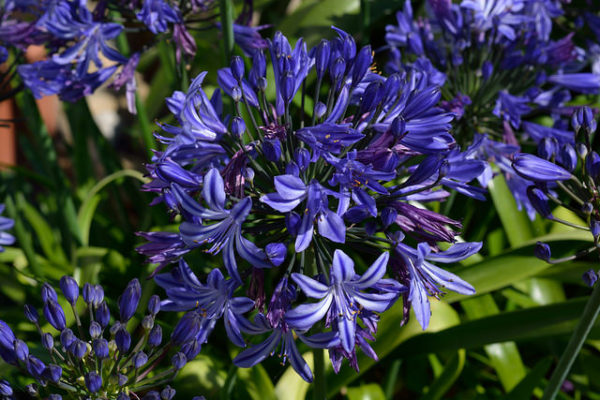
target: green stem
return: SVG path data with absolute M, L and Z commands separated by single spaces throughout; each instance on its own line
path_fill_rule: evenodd
M 233 52 L 234 44 L 233 21 L 233 5 L 232 0 L 220 0 L 220 11 L 221 27 L 223 35 L 224 52 L 225 62 L 224 66 L 228 66 L 231 60 L 231 56 Z
M 8 196 L 5 200 L 5 203 L 8 216 L 15 221 L 14 228 L 14 232 L 17 240 L 16 242 L 18 246 L 20 246 L 24 253 L 31 271 L 37 279 L 43 279 L 45 275 L 43 270 L 39 264 L 33 246 L 31 234 L 26 230 L 20 217 L 12 197 Z
M 314 400 L 325 400 L 327 392 L 326 385 L 325 363 L 324 360 L 324 349 L 313 349 L 314 363 L 314 367 L 313 396 Z
M 567 377 L 568 373 L 591 329 L 600 311 L 600 284 L 596 284 L 586 305 L 581 318 L 578 323 L 570 339 L 566 348 L 561 357 L 557 366 L 552 375 L 543 395 L 542 400 L 551 400 L 555 398 L 559 391 L 563 382 Z
M 361 22 L 361 29 L 362 43 L 366 45 L 370 42 L 369 39 L 368 30 L 371 24 L 370 19 L 370 0 L 360 0 L 361 17 L 362 15 Z

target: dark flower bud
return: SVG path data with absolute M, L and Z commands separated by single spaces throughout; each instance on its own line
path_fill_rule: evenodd
M 597 237 L 600 235 L 600 221 L 593 219 L 590 222 L 590 230 L 595 239 Z
M 406 125 L 405 121 L 402 117 L 398 117 L 393 120 L 390 129 L 391 127 L 391 133 L 396 137 L 402 137 L 406 132 Z
M 101 328 L 106 328 L 106 326 L 108 326 L 110 319 L 110 311 L 105 301 L 104 301 L 96 308 L 95 313 L 95 318 L 98 323 L 103 327 Z
M 89 329 L 89 333 L 91 338 L 94 339 L 99 338 L 102 333 L 102 329 L 101 325 L 97 322 L 93 320 L 90 324 Z
M 96 295 L 95 289 L 93 285 L 88 283 L 85 283 L 83 287 L 83 292 L 82 290 L 84 302 L 85 301 L 87 305 L 93 305 L 94 303 L 95 293 Z
M 14 340 L 13 348 L 16 356 L 19 360 L 23 362 L 27 359 L 29 355 L 29 351 L 28 347 L 25 342 L 19 339 Z
M 294 74 L 290 71 L 286 71 L 280 78 L 280 90 L 282 98 L 286 104 L 289 104 L 294 95 L 295 85 L 295 78 Z
M 43 373 L 44 378 L 45 378 L 50 381 L 56 383 L 58 383 L 62 375 L 62 369 L 60 366 L 53 364 L 49 364 L 46 368 Z
M 583 204 L 581 208 L 581 211 L 586 214 L 591 214 L 593 211 L 593 206 L 591 203 L 587 202 Z
M 397 215 L 397 211 L 392 207 L 387 207 L 385 208 L 384 208 L 381 214 L 381 219 L 384 227 L 386 228 L 393 224 L 395 222 Z
M 60 280 L 59 285 L 65 297 L 70 304 L 74 305 L 79 297 L 79 287 L 75 279 L 70 276 L 64 275 Z
M 148 311 L 151 315 L 155 316 L 160 310 L 160 299 L 158 295 L 152 295 L 149 300 L 148 305 Z
M 158 392 L 156 391 L 151 391 L 147 393 L 146 393 L 142 399 L 143 400 L 160 400 L 160 396 Z
M 116 321 L 111 327 L 109 331 L 112 336 L 116 335 L 116 334 L 121 328 L 122 324 L 118 321 Z
M 141 287 L 139 282 L 136 278 L 130 282 L 122 295 L 119 299 L 119 304 L 120 316 L 121 322 L 127 322 L 135 313 L 137 309 L 140 299 L 141 295 Z
M 33 356 L 30 355 L 27 360 L 26 363 L 26 368 L 29 373 L 36 379 L 41 378 L 44 371 L 46 367 L 44 363 L 39 359 L 37 357 Z
M 50 333 L 45 333 L 43 334 L 42 335 L 42 341 L 41 339 L 44 348 L 48 350 L 52 350 L 54 346 L 54 342 L 53 337 Z M 64 332 L 67 330 L 63 331 Z
M 325 72 L 329 63 L 331 48 L 329 41 L 323 39 L 319 44 L 316 49 L 315 58 L 315 67 L 318 79 L 322 79 Z
M 387 78 L 384 83 L 384 94 L 386 102 L 390 101 L 396 97 L 401 88 L 402 79 L 398 73 L 394 73 Z
M 558 144 L 555 138 L 550 138 L 546 137 L 541 140 L 538 145 L 537 151 L 539 156 L 544 159 L 548 160 L 552 159 L 557 152 Z
M 266 73 L 266 59 L 263 51 L 259 50 L 254 53 L 252 60 L 252 65 L 248 76 L 251 86 L 255 89 L 260 89 L 259 84 L 259 80 L 265 79 Z
M 549 200 L 544 192 L 538 188 L 534 186 L 529 186 L 527 189 L 527 196 L 531 204 L 538 214 L 545 218 L 552 218 L 551 210 L 549 204 Z
M 85 375 L 85 384 L 88 389 L 91 393 L 95 393 L 99 391 L 101 389 L 102 385 L 102 379 L 99 374 L 94 371 L 90 372 Z
M 579 127 L 585 129 L 588 134 L 590 134 L 596 131 L 597 125 L 592 111 L 589 107 L 585 106 L 578 109 L 576 113 L 577 117 L 576 118 L 577 120 L 575 124 L 573 124 L 573 128 L 577 131 Z
M 151 330 L 154 325 L 154 317 L 150 315 L 148 315 L 144 317 L 141 324 L 142 324 L 142 327 L 146 330 Z
M 586 145 L 582 143 L 577 143 L 576 145 L 576 149 L 577 153 L 580 158 L 585 159 L 588 153 L 588 150 Z
M 320 102 L 317 102 L 314 108 L 315 119 L 319 120 L 320 119 L 324 116 L 327 110 L 327 106 L 322 102 L 318 101 Z
M 181 348 L 181 352 L 184 354 L 187 359 L 187 360 L 191 360 L 195 358 L 200 352 L 202 347 L 200 342 L 198 340 L 192 339 L 184 344 Z
M 261 91 L 265 91 L 267 87 L 268 83 L 267 79 L 263 77 L 262 77 L 257 80 L 257 86 Z
M 365 90 L 362 97 L 360 104 L 359 115 L 375 110 L 379 105 L 383 99 L 384 90 L 383 89 L 383 85 L 380 81 L 376 81 L 369 84 Z
M 141 368 L 144 365 L 148 362 L 148 356 L 143 352 L 139 352 L 134 355 L 133 360 L 134 368 L 137 369 Z
M 65 349 L 69 349 L 72 343 L 77 339 L 71 330 L 72 329 L 66 329 L 61 332 L 60 337 L 60 341 L 62 345 Z
M 162 341 L 162 329 L 160 325 L 157 324 L 156 323 L 150 332 L 148 339 L 148 345 L 151 347 L 156 347 L 160 345 Z
M 598 277 L 597 273 L 592 269 L 590 269 L 584 273 L 582 277 L 584 283 L 590 287 L 593 287 L 597 280 L 598 280 Z
M 8 349 L 12 347 L 15 340 L 16 339 L 12 330 L 11 329 L 4 321 L 0 320 L 0 347 L 3 347 Z
M 41 294 L 41 295 L 43 302 L 47 302 L 50 300 L 57 302 L 58 300 L 56 292 L 53 287 L 48 284 L 49 283 L 44 283 L 42 287 Z
M 488 61 L 485 61 L 482 66 L 482 71 L 481 69 L 482 75 L 482 77 L 484 81 L 490 79 L 488 78 L 492 75 L 494 67 L 493 66 L 492 62 Z
M 337 82 L 341 80 L 342 79 L 345 72 L 346 66 L 346 62 L 343 57 L 338 57 L 332 64 L 330 67 L 330 75 L 333 82 Z
M 297 237 L 298 230 L 300 226 L 301 219 L 300 215 L 294 212 L 290 212 L 292 213 L 287 214 L 285 218 L 286 227 L 291 236 L 295 237 L 296 235 Z
M 127 376 L 122 374 L 118 374 L 118 386 L 122 387 L 123 386 L 127 383 L 128 379 L 128 377 Z M 129 399 L 129 397 L 126 398 Z
M 187 363 L 187 359 L 185 355 L 183 353 L 179 352 L 173 356 L 171 361 L 176 370 L 180 370 Z
M 96 307 L 100 304 L 101 304 L 104 299 L 104 290 L 102 286 L 98 284 L 94 286 L 94 293 L 95 291 L 93 306 Z
M 358 85 L 365 75 L 373 61 L 373 56 L 372 51 L 370 46 L 364 46 L 359 52 L 356 57 L 354 61 L 352 73 L 352 85 L 354 86 Z
M 569 144 L 564 144 L 561 148 L 558 154 L 558 160 L 561 165 L 566 169 L 571 172 L 574 170 L 577 165 L 578 158 L 574 148 Z
M 0 395 L 8 397 L 13 395 L 13 391 L 11 386 L 9 382 L 3 379 L 0 379 Z
M 242 136 L 246 130 L 246 126 L 244 120 L 240 117 L 235 116 L 232 120 L 231 127 L 231 132 L 238 138 Z
M 26 393 L 31 397 L 37 397 L 38 393 L 38 385 L 34 383 L 31 384 L 27 385 L 26 384 L 25 389 Z
M 239 82 L 243 79 L 245 70 L 244 62 L 242 58 L 239 56 L 233 56 L 230 64 L 231 72 L 234 78 Z
M 262 149 L 266 159 L 270 161 L 275 162 L 279 160 L 281 156 L 282 151 L 281 146 L 281 142 L 277 139 L 264 139 Z
M 131 345 L 131 337 L 129 333 L 126 329 L 122 328 L 116 333 L 115 338 L 115 340 L 117 347 L 121 353 L 126 353 L 129 349 Z
M 175 396 L 176 392 L 173 388 L 167 385 L 161 392 L 160 397 L 161 395 L 161 400 L 171 400 Z
M 534 250 L 534 253 L 536 257 L 540 259 L 545 261 L 549 261 L 551 257 L 551 250 L 548 244 L 541 242 L 538 241 Z
M 50 394 L 48 398 L 48 400 L 62 400 L 62 396 L 58 394 Z
M 117 400 L 130 400 L 130 396 L 128 395 L 124 392 L 120 392 L 117 397 Z
M 87 352 L 87 345 L 84 341 L 77 339 L 76 339 L 71 345 L 68 350 L 75 357 L 79 359 L 83 358 Z
M 236 102 L 239 102 L 242 98 L 243 95 L 242 92 L 241 88 L 238 86 L 234 86 L 231 91 L 232 92 L 231 95 L 232 99 Z
M 96 357 L 99 359 L 105 359 L 109 357 L 110 352 L 109 345 L 107 340 L 103 338 L 93 340 L 92 347 Z
M 302 171 L 306 169 L 308 167 L 310 160 L 310 153 L 307 149 L 303 148 L 300 148 L 295 151 L 295 155 L 294 158 L 298 166 Z
M 43 311 L 46 319 L 54 328 L 60 331 L 64 330 L 66 326 L 66 321 L 64 312 L 61 306 L 54 300 L 50 300 L 45 303 Z
M 270 243 L 266 245 L 265 250 L 267 257 L 271 263 L 275 266 L 280 266 L 285 259 L 287 252 L 286 246 L 282 243 Z
M 587 156 L 585 160 L 585 165 L 587 174 L 596 182 L 600 177 L 600 157 L 595 151 L 591 151 Z
M 300 172 L 300 170 L 296 162 L 292 161 L 286 164 L 285 174 L 290 175 L 299 176 Z
M 26 317 L 29 321 L 33 323 L 37 323 L 39 319 L 39 315 L 36 308 L 28 304 L 27 303 L 24 307 L 24 312 Z
M 196 337 L 201 328 L 202 319 L 202 315 L 196 311 L 192 311 L 185 314 L 179 321 L 172 333 L 171 338 L 175 345 L 181 345 L 186 342 Z

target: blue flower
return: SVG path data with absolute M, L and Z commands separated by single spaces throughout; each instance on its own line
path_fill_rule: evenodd
M 514 170 L 522 177 L 529 180 L 542 182 L 567 180 L 571 178 L 572 174 L 563 168 L 551 162 L 530 154 L 521 153 L 516 156 L 513 165 Z
M 354 349 L 357 323 L 357 316 L 360 316 L 361 308 L 370 311 L 383 312 L 389 308 L 397 298 L 397 293 L 376 293 L 364 292 L 364 290 L 374 288 L 382 279 L 385 273 L 389 256 L 387 252 L 381 254 L 362 276 L 355 274 L 354 263 L 350 257 L 340 250 L 335 250 L 330 273 L 330 284 L 325 284 L 301 274 L 293 273 L 292 277 L 297 284 L 308 297 L 320 299 L 318 303 L 303 304 L 285 313 L 285 321 L 291 326 L 301 330 L 307 330 L 326 316 L 326 325 L 335 324 L 339 333 L 342 346 L 348 353 Z
M 180 231 L 183 239 L 186 244 L 193 247 L 207 243 L 212 245 L 207 251 L 215 255 L 223 249 L 223 257 L 225 265 L 229 273 L 236 281 L 241 282 L 237 268 L 237 263 L 235 255 L 236 251 L 244 259 L 256 267 L 267 268 L 271 267 L 263 250 L 259 249 L 256 245 L 241 235 L 241 225 L 251 211 L 252 202 L 250 198 L 245 198 L 233 206 L 231 210 L 225 210 L 226 195 L 223 181 L 217 169 L 211 169 L 204 178 L 204 184 L 202 192 L 203 197 L 209 208 L 202 208 L 196 203 L 184 192 L 173 186 L 174 193 L 185 210 L 191 214 L 204 219 L 220 221 L 209 225 L 191 222 L 185 222 L 181 224 Z
M 10 229 L 14 226 L 14 222 L 12 219 L 0 216 L 0 252 L 4 252 L 4 248 L 1 246 L 7 246 L 12 245 L 15 241 L 15 237 L 5 231 Z M 4 204 L 0 204 L 0 214 L 2 214 L 5 208 Z
M 217 269 L 213 269 L 208 275 L 206 284 L 201 283 L 185 261 L 181 260 L 178 267 L 170 273 L 157 275 L 154 280 L 166 291 L 168 299 L 161 302 L 161 310 L 168 311 L 196 310 L 199 316 L 198 328 L 193 336 L 200 344 L 204 343 L 214 327 L 216 321 L 223 317 L 228 336 L 232 342 L 241 347 L 246 346 L 240 331 L 240 319 L 243 313 L 250 311 L 254 306 L 254 301 L 245 297 L 233 297 L 235 290 L 239 287 L 239 283 L 233 279 L 225 279 L 222 273 Z
M 456 243 L 447 250 L 436 253 L 431 253 L 431 247 L 425 243 L 419 243 L 416 250 L 402 243 L 398 243 L 395 249 L 395 254 L 399 256 L 392 259 L 392 263 L 400 270 L 402 274 L 406 274 L 409 286 L 408 300 L 414 309 L 417 320 L 424 330 L 428 327 L 431 313 L 428 296 L 440 297 L 443 293 L 443 289 L 448 289 L 461 294 L 470 295 L 475 294 L 475 289 L 469 284 L 457 276 L 434 265 L 428 261 L 451 263 L 465 259 L 478 252 L 483 244 L 479 243 Z
M 344 243 L 346 227 L 341 216 L 328 208 L 328 196 L 337 194 L 321 186 L 316 180 L 311 182 L 308 186 L 299 178 L 293 175 L 281 175 L 274 178 L 276 193 L 272 193 L 262 196 L 260 201 L 281 212 L 289 212 L 295 209 L 305 199 L 306 204 L 296 239 L 295 246 L 297 252 L 303 251 L 310 245 L 313 235 L 313 225 L 315 218 L 318 225 L 319 234 L 335 242 Z
M 157 34 L 161 32 L 165 32 L 168 28 L 169 23 L 174 24 L 179 23 L 181 20 L 176 10 L 171 7 L 163 0 L 144 0 L 141 11 L 136 14 L 137 18 L 145 24 L 152 33 Z

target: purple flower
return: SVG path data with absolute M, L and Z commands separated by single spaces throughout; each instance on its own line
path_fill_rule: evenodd
M 551 162 L 533 155 L 521 153 L 516 156 L 512 165 L 517 174 L 518 174 L 524 178 L 536 182 L 544 182 L 560 180 L 568 180 L 573 176 L 570 172 L 559 166 Z
M 331 283 L 325 284 L 301 274 L 293 273 L 292 277 L 297 284 L 308 297 L 320 299 L 318 303 L 303 304 L 285 313 L 285 321 L 291 326 L 301 330 L 306 330 L 325 317 L 327 325 L 335 324 L 339 333 L 342 346 L 348 353 L 354 349 L 357 323 L 357 317 L 360 313 L 359 305 L 366 310 L 377 312 L 383 312 L 392 305 L 397 298 L 397 293 L 371 293 L 363 291 L 375 287 L 383 279 L 390 253 L 385 252 L 374 262 L 362 276 L 355 274 L 354 263 L 342 250 L 336 250 L 330 272 Z
M 137 18 L 145 24 L 152 33 L 156 34 L 167 31 L 169 23 L 173 24 L 180 23 L 181 20 L 176 10 L 171 7 L 163 0 L 144 0 L 142 8 L 140 12 L 136 14 Z
M 11 245 L 15 242 L 15 238 L 10 234 L 4 231 L 11 229 L 14 225 L 14 220 L 4 217 L 0 216 L 0 252 L 3 252 L 4 250 L 3 246 Z M 5 208 L 4 204 L 0 204 L 0 214 L 2 214 Z
M 254 303 L 251 299 L 244 297 L 232 297 L 239 284 L 235 279 L 225 279 L 221 272 L 217 269 L 212 270 L 208 276 L 206 284 L 202 284 L 191 270 L 185 261 L 181 260 L 178 267 L 169 274 L 160 274 L 155 277 L 157 284 L 166 290 L 168 299 L 162 302 L 161 309 L 165 311 L 172 311 L 195 310 L 199 313 L 198 328 L 194 336 L 200 343 L 204 343 L 218 319 L 223 318 L 228 336 L 232 342 L 241 347 L 246 346 L 240 331 L 240 319 L 242 314 L 253 309 Z
M 209 225 L 187 222 L 181 223 L 180 230 L 183 239 L 186 244 L 193 247 L 207 243 L 212 245 L 208 252 L 215 254 L 223 250 L 223 257 L 225 265 L 229 273 L 236 281 L 241 282 L 237 268 L 237 263 L 235 255 L 235 249 L 242 258 L 259 268 L 271 268 L 263 251 L 241 235 L 241 225 L 249 214 L 252 203 L 251 198 L 246 198 L 236 203 L 230 211 L 225 209 L 226 196 L 223 180 L 216 169 L 212 169 L 205 175 L 202 195 L 209 208 L 201 207 L 182 191 L 174 187 L 174 192 L 184 209 L 191 214 L 204 219 L 220 221 Z
M 472 286 L 455 275 L 432 264 L 428 261 L 451 263 L 465 259 L 478 252 L 483 244 L 479 243 L 459 243 L 455 244 L 447 250 L 436 253 L 431 253 L 431 247 L 425 243 L 419 243 L 416 250 L 402 243 L 398 243 L 394 253 L 400 257 L 393 258 L 392 262 L 400 270 L 402 274 L 406 274 L 409 285 L 408 301 L 412 304 L 417 319 L 424 330 L 428 327 L 431 312 L 428 296 L 439 298 L 445 288 L 461 294 L 470 295 L 474 294 L 475 290 Z
M 274 178 L 276 193 L 272 193 L 262 196 L 260 201 L 281 212 L 289 212 L 295 209 L 305 199 L 306 205 L 296 240 L 295 246 L 297 253 L 304 250 L 311 244 L 313 233 L 313 221 L 317 220 L 319 234 L 335 242 L 344 243 L 346 228 L 342 218 L 328 208 L 328 196 L 338 194 L 324 188 L 316 181 L 311 182 L 308 186 L 298 177 L 291 175 L 281 175 Z

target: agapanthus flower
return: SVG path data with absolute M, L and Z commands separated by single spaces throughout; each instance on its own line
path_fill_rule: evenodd
M 146 398 L 150 393 L 158 393 L 149 390 L 165 382 L 157 382 L 151 373 L 159 373 L 166 379 L 172 378 L 188 359 L 179 352 L 181 364 L 162 366 L 160 362 L 172 348 L 184 350 L 186 343 L 175 343 L 171 340 L 163 341 L 161 326 L 155 323 L 155 318 L 160 309 L 158 295 L 151 296 L 148 305 L 148 314 L 144 316 L 138 330 L 127 330 L 127 323 L 137 311 L 141 296 L 140 282 L 136 279 L 130 282 L 118 301 L 120 320 L 116 319 L 110 324 L 111 314 L 104 296 L 104 289 L 98 285 L 85 284 L 82 291 L 76 281 L 70 275 L 60 279 L 60 288 L 75 318 L 75 324 L 69 328 L 66 323 L 65 312 L 53 287 L 45 283 L 42 288 L 43 312 L 44 318 L 56 330 L 47 332 L 42 331 L 44 324 L 35 306 L 25 305 L 25 317 L 35 325 L 41 336 L 41 350 L 48 352 L 47 363 L 31 353 L 27 344 L 18 338 L 6 323 L 0 319 L 0 356 L 7 363 L 18 369 L 22 375 L 31 377 L 38 385 L 30 385 L 34 390 L 34 395 L 52 399 L 71 398 L 86 399 L 98 392 L 105 398 L 118 400 Z M 0 381 L 0 395 L 4 398 L 11 398 L 15 391 L 7 381 Z M 79 313 L 81 309 L 88 310 L 87 315 Z M 175 390 L 167 386 L 169 394 Z
M 296 337 L 311 347 L 327 347 L 336 372 L 345 358 L 357 369 L 356 352 L 360 349 L 373 358 L 377 357 L 367 341 L 376 339 L 377 319 L 400 295 L 408 296 L 409 288 L 388 277 L 387 253 L 393 241 L 385 237 L 404 230 L 412 237 L 431 244 L 435 254 L 437 242 L 454 242 L 460 223 L 425 208 L 427 202 L 445 199 L 453 188 L 473 198 L 482 198 L 482 189 L 474 182 L 485 169 L 485 163 L 472 157 L 476 150 L 461 151 L 449 130 L 454 115 L 437 106 L 442 95 L 426 67 L 387 77 L 370 71 L 374 56 L 369 46 L 358 48 L 352 36 L 334 27 L 337 38 L 323 41 L 310 51 L 301 38 L 294 46 L 279 32 L 268 43 L 268 53 L 255 48 L 250 62 L 234 56 L 229 67 L 217 71 L 217 88 L 210 97 L 205 91 L 206 71 L 193 80 L 187 93 L 176 92 L 166 101 L 176 123 L 161 126 L 163 131 L 156 136 L 166 147 L 156 152 L 148 171 L 152 181 L 143 188 L 158 195 L 153 204 L 164 203 L 172 214 L 181 216 L 178 232 L 156 232 L 141 234 L 151 241 L 138 249 L 163 268 L 170 262 L 179 262 L 179 267 L 155 277 L 160 287 L 165 288 L 168 298 L 163 305 L 169 309 L 188 311 L 184 328 L 176 329 L 178 341 L 193 335 L 197 343 L 189 352 L 198 352 L 219 319 L 223 318 L 230 341 L 244 348 L 243 334 L 270 334 L 265 342 L 243 350 L 234 361 L 241 366 L 253 366 L 281 345 L 281 354 L 306 381 L 313 377 L 296 349 Z M 226 274 L 214 268 L 204 283 L 181 258 L 197 248 L 211 255 L 221 255 Z M 339 249 L 342 245 L 375 255 L 376 262 L 366 272 L 353 264 L 354 252 Z M 292 279 L 307 296 L 322 300 L 317 303 L 299 303 L 297 297 L 288 294 Z M 264 308 L 268 278 L 278 282 L 265 315 Z M 275 81 L 274 98 L 267 97 L 267 71 L 271 67 Z M 311 109 L 296 106 L 306 103 L 307 93 L 314 93 Z M 233 107 L 227 107 L 222 93 L 230 98 Z M 260 314 L 244 316 L 254 309 Z M 241 294 L 246 287 L 249 298 Z
M 6 231 L 10 230 L 14 225 L 14 221 L 9 218 L 1 216 L 4 211 L 5 205 L 0 203 L 0 252 L 3 252 L 5 250 L 3 246 L 8 246 L 12 245 L 15 241 L 15 237 Z
M 495 164 L 503 175 L 521 210 L 525 209 L 532 219 L 536 213 L 524 192 L 530 181 L 516 174 L 510 165 L 517 153 L 525 153 L 545 139 L 551 138 L 562 144 L 573 141 L 573 131 L 565 128 L 567 119 L 571 112 L 568 102 L 578 93 L 598 93 L 600 89 L 600 77 L 587 63 L 584 50 L 575 45 L 573 31 L 555 40 L 550 35 L 556 19 L 563 14 L 561 2 L 554 0 L 463 0 L 459 5 L 443 0 L 428 0 L 428 16 L 415 16 L 409 0 L 397 14 L 398 26 L 387 26 L 386 40 L 391 48 L 389 61 L 386 66 L 390 72 L 405 73 L 414 69 L 416 64 L 431 64 L 430 70 L 442 76 L 438 80 L 442 86 L 442 107 L 457 114 L 455 137 L 459 144 L 472 147 L 478 145 L 480 149 L 474 149 L 474 158 Z M 538 118 L 542 115 L 548 116 L 550 122 L 540 126 Z M 482 141 L 478 135 L 486 135 Z

